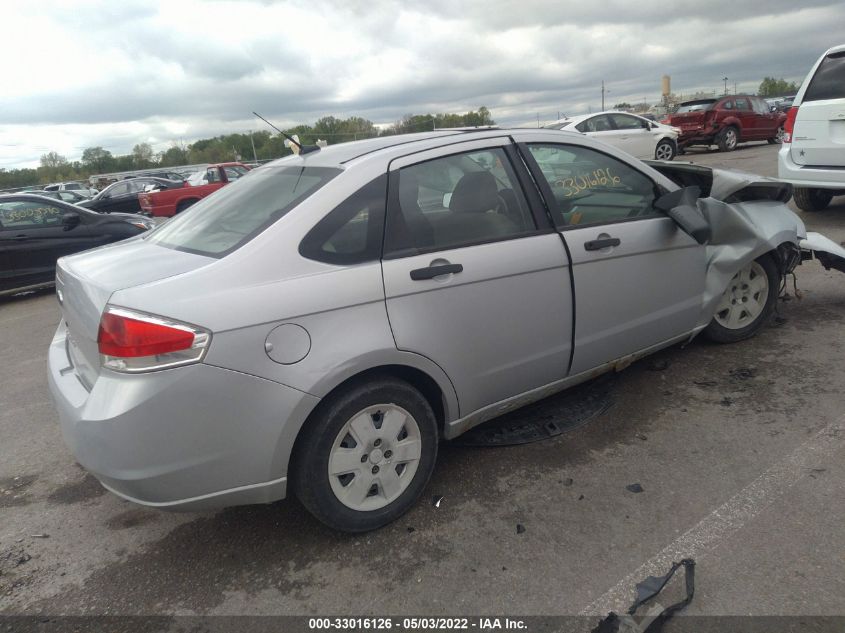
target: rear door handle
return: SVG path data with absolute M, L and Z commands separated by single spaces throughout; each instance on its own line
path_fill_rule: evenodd
M 463 271 L 463 266 L 460 264 L 446 264 L 442 265 L 430 266 L 425 268 L 415 269 L 410 271 L 410 278 L 413 280 L 424 280 L 433 278 L 441 275 L 459 273 Z
M 590 251 L 604 249 L 603 248 L 619 246 L 621 242 L 619 238 L 615 238 L 607 237 L 609 238 L 598 239 L 585 242 L 584 249 Z
M 20 234 L 22 235 L 16 235 L 13 239 L 16 241 L 22 241 L 28 239 L 29 236 L 24 234 Z

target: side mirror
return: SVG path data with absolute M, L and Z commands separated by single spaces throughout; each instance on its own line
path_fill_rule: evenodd
M 64 231 L 68 231 L 80 224 L 80 218 L 79 214 L 68 212 L 62 215 L 62 223 Z
M 707 221 L 698 208 L 696 202 L 702 192 L 698 186 L 690 186 L 664 195 L 657 199 L 654 204 L 655 208 L 666 213 L 678 226 L 692 237 L 700 244 L 705 244 L 711 239 L 711 228 Z

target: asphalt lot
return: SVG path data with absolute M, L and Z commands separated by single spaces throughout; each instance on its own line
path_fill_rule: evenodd
M 136 507 L 106 492 L 76 464 L 62 442 L 46 384 L 46 350 L 59 318 L 54 293 L 48 292 L 0 301 L 0 572 L 0 614 L 321 614 L 354 615 L 409 614 L 602 614 L 630 603 L 635 582 L 650 574 L 664 574 L 672 560 L 691 554 L 697 561 L 696 597 L 685 613 L 713 615 L 845 615 L 845 390 L 845 276 L 809 261 L 796 271 L 803 298 L 780 303 L 784 323 L 771 325 L 756 338 L 730 347 L 697 342 L 652 356 L 669 367 L 644 359 L 616 376 L 613 407 L 582 428 L 546 441 L 510 448 L 476 449 L 445 445 L 425 498 L 401 520 L 376 532 L 358 536 L 337 535 L 317 523 L 294 501 L 198 514 L 172 514 Z M 693 149 L 679 159 L 776 176 L 776 147 L 756 144 L 725 154 Z M 801 214 L 806 224 L 839 242 L 845 240 L 845 203 L 819 214 Z M 641 494 L 625 490 L 632 482 L 642 484 Z M 444 496 L 438 508 L 431 504 L 432 495 Z

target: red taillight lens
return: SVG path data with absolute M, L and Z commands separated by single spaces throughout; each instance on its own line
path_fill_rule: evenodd
M 783 143 L 791 143 L 795 122 L 799 108 L 796 106 L 792 106 L 787 112 L 787 116 L 784 125 Z
M 163 354 L 187 349 L 191 347 L 194 341 L 194 333 L 155 323 L 133 319 L 113 313 L 105 313 L 102 318 L 98 333 L 98 346 L 101 354 L 122 358 L 142 357 Z
M 138 313 L 128 309 L 108 306 L 101 318 L 97 339 L 99 349 L 104 367 L 123 372 L 140 372 L 166 368 L 192 363 L 201 360 L 210 341 L 210 333 L 206 330 L 187 324 L 160 317 Z

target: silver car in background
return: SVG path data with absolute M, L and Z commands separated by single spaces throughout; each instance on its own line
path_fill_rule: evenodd
M 781 277 L 797 264 L 804 225 L 784 205 L 790 186 L 689 165 L 646 164 L 580 134 L 548 130 L 447 131 L 364 140 L 286 158 L 256 169 L 143 237 L 59 260 L 56 284 L 63 317 L 49 351 L 49 378 L 65 440 L 79 462 L 115 494 L 146 506 L 186 509 L 272 502 L 292 492 L 325 524 L 351 532 L 374 529 L 400 516 L 416 501 L 433 471 L 440 439 L 450 439 L 484 421 L 704 332 L 714 341 L 736 341 L 755 334 L 773 312 Z

